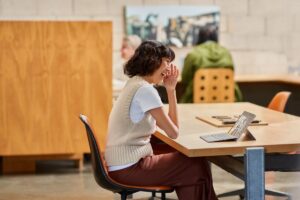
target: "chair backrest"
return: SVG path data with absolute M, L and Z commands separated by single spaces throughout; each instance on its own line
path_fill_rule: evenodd
M 207 103 L 228 102 L 234 102 L 235 98 L 234 91 L 234 73 L 232 69 L 224 68 L 202 68 L 197 70 L 194 76 L 193 85 L 193 103 Z
M 280 112 L 284 112 L 286 105 L 287 102 L 291 94 L 291 92 L 286 91 L 282 91 L 280 92 L 279 92 L 273 97 L 268 106 L 269 109 L 275 110 Z
M 108 176 L 108 172 L 106 167 L 104 158 L 102 153 L 101 152 L 99 144 L 96 139 L 92 128 L 89 122 L 87 117 L 81 114 L 79 118 L 83 123 L 85 127 L 88 139 L 90 149 L 91 153 L 91 158 L 93 170 L 94 177 L 99 186 L 114 192 L 120 192 L 125 189 L 128 189 L 123 187 L 115 182 Z

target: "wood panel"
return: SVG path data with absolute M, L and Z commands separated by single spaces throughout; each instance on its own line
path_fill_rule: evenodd
M 55 154 L 77 153 L 89 151 L 84 129 L 78 118 L 79 112 L 86 115 L 94 121 L 96 131 L 103 142 L 106 134 L 108 116 L 112 105 L 112 22 L 87 22 L 23 21 L 0 21 L 0 155 L 32 155 Z

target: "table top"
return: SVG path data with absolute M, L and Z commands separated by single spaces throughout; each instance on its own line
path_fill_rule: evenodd
M 178 104 L 179 126 L 179 136 L 176 140 L 170 139 L 160 128 L 155 134 L 155 136 L 179 151 L 190 157 L 205 156 L 214 156 L 227 155 L 244 154 L 246 147 L 264 147 L 266 152 L 288 152 L 298 150 L 300 149 L 300 118 L 295 116 L 275 111 L 254 104 L 243 102 L 245 103 L 227 103 L 205 104 Z M 257 118 L 262 120 L 268 122 L 268 126 L 252 126 L 248 128 L 256 139 L 253 141 L 232 141 L 208 143 L 201 139 L 200 136 L 216 132 L 227 132 L 230 128 L 218 128 L 208 124 L 195 118 L 198 114 L 210 116 L 213 115 L 237 115 L 242 113 L 244 110 L 256 114 Z M 168 106 L 166 105 L 165 109 L 167 110 Z
M 236 75 L 235 77 L 235 81 L 239 83 L 248 82 L 279 82 L 283 83 L 300 85 L 300 76 L 292 75 L 270 75 L 259 74 L 255 75 Z

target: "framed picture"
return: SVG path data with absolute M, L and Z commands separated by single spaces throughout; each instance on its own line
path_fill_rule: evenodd
M 175 46 L 179 48 L 196 45 L 199 39 L 198 33 L 200 29 L 208 25 L 215 26 L 217 30 L 219 29 L 220 11 L 218 7 L 214 6 L 179 6 L 125 6 L 125 13 L 126 35 L 138 35 L 143 40 L 149 39 L 153 40 L 157 40 L 171 46 Z

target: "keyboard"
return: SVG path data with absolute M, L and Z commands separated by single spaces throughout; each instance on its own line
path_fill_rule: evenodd
M 238 137 L 231 135 L 227 133 L 220 133 L 216 134 L 213 134 L 201 136 L 199 137 L 207 142 L 213 142 L 224 141 L 237 140 Z

